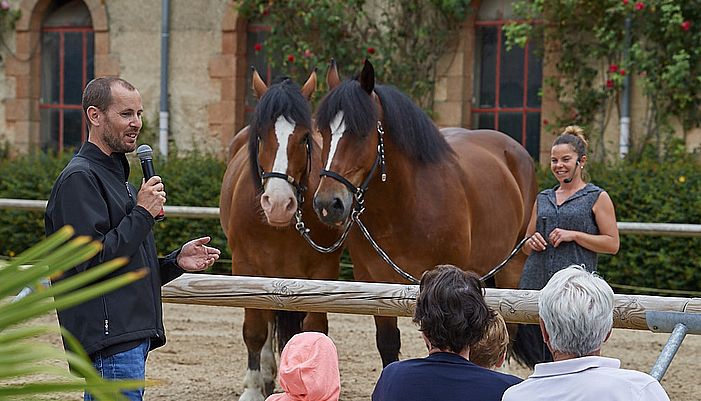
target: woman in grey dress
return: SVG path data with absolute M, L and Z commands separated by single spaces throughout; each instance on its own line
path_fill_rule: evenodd
M 582 175 L 586 164 L 588 145 L 581 128 L 577 126 L 568 126 L 554 142 L 551 151 L 551 171 L 560 184 L 552 188 L 538 193 L 526 234 L 530 237 L 522 249 L 528 256 L 520 281 L 520 289 L 541 290 L 553 274 L 573 264 L 581 265 L 588 271 L 596 271 L 598 253 L 616 254 L 619 248 L 619 235 L 613 203 L 607 192 L 595 185 L 585 181 Z M 536 339 L 540 338 L 539 326 L 520 326 L 515 346 L 518 359 L 530 366 L 541 361 L 533 361 L 519 356 L 518 352 L 523 350 L 524 332 L 535 331 Z M 534 356 L 535 360 L 551 358 L 546 348 L 542 357 Z

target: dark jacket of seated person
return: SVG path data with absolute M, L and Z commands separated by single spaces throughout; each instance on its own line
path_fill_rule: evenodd
M 482 284 L 474 273 L 463 271 L 453 266 L 443 265 L 425 273 L 422 277 L 413 320 L 420 328 L 429 352 L 427 357 L 394 362 L 384 368 L 372 394 L 372 401 L 422 401 L 429 400 L 452 401 L 500 401 L 506 389 L 522 381 L 517 377 L 480 367 L 469 361 L 469 351 L 483 336 L 494 313 L 485 303 Z

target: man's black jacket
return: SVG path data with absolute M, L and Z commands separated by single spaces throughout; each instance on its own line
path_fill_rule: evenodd
M 117 152 L 108 157 L 94 144 L 86 142 L 61 173 L 55 183 L 45 212 L 45 229 L 47 237 L 65 225 L 71 225 L 75 230 L 76 235 L 87 235 L 102 243 L 103 247 L 100 253 L 90 260 L 66 272 L 59 280 L 69 277 L 89 268 L 118 257 L 128 257 L 129 263 L 103 279 L 148 267 L 150 272 L 146 277 L 119 289 L 71 308 L 58 312 L 59 323 L 77 338 L 88 354 L 121 352 L 141 341 L 151 338 L 151 349 L 164 345 L 166 339 L 162 319 L 161 285 L 181 275 L 183 271 L 176 263 L 177 250 L 159 261 L 152 231 L 154 219 L 146 209 L 135 204 L 137 191 L 127 180 L 129 173 L 129 165 L 124 154 Z

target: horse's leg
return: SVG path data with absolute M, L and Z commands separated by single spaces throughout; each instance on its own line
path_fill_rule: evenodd
M 397 317 L 378 316 L 374 316 L 376 328 L 376 343 L 382 359 L 383 367 L 398 360 L 401 343 L 400 332 L 397 326 Z
M 274 343 L 273 341 L 275 330 L 273 322 L 269 320 L 266 340 L 261 351 L 261 358 L 260 362 L 262 375 L 265 388 L 265 395 L 266 397 L 274 392 L 275 386 L 275 382 L 277 371 L 277 365 L 274 350 Z
M 252 309 L 245 309 L 245 314 L 243 328 L 243 335 L 248 353 L 248 365 L 246 375 L 244 381 L 244 389 L 239 401 L 264 401 L 267 394 L 265 386 L 265 380 L 261 368 L 261 351 L 271 335 L 270 326 L 274 320 L 274 316 L 272 311 Z
M 328 322 L 326 313 L 313 313 L 309 312 L 305 318 L 303 324 L 303 331 L 314 331 L 323 333 L 328 335 Z

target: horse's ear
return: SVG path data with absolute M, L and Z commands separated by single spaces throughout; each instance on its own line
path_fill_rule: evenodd
M 254 67 L 251 67 L 253 73 L 252 80 L 252 88 L 255 93 L 257 98 L 259 99 L 267 92 L 268 88 L 264 81 L 262 79 L 257 71 Z
M 333 89 L 340 84 L 341 81 L 339 76 L 335 59 L 331 59 L 329 68 L 327 72 L 326 79 L 328 90 L 332 90 Z
M 315 67 L 308 79 L 302 87 L 301 91 L 304 97 L 308 100 L 310 100 L 316 88 L 317 82 L 317 70 Z
M 374 68 L 368 59 L 366 59 L 362 70 L 359 79 L 362 88 L 369 94 L 373 92 L 375 84 Z

